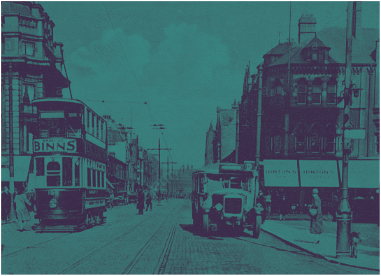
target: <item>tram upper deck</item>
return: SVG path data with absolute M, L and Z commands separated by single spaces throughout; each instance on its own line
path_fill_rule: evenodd
M 32 101 L 32 105 L 37 107 L 38 115 L 38 130 L 35 134 L 36 139 L 53 139 L 57 137 L 64 138 L 75 138 L 84 139 L 103 149 L 106 149 L 107 145 L 106 141 L 107 137 L 106 133 L 107 129 L 107 125 L 106 120 L 97 114 L 81 101 L 75 100 L 56 98 L 47 98 Z M 40 151 L 46 151 L 46 147 L 42 148 L 38 148 L 39 144 L 35 144 L 35 150 Z M 57 145 L 58 150 L 62 149 L 62 145 Z M 41 143 L 41 140 L 36 140 L 35 142 Z M 71 147 L 69 144 L 69 150 Z

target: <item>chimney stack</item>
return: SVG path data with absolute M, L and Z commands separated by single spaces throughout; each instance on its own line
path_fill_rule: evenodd
M 298 41 L 299 43 L 303 43 L 311 41 L 316 35 L 316 18 L 312 15 L 314 14 L 302 14 L 301 19 L 300 17 L 298 26 L 299 28 Z

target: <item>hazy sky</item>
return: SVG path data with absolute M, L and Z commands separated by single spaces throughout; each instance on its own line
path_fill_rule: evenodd
M 203 166 L 204 161 L 206 134 L 211 121 L 216 122 L 216 107 L 229 108 L 235 99 L 241 98 L 245 66 L 251 61 L 251 74 L 255 73 L 256 67 L 263 59 L 263 55 L 278 44 L 279 34 L 282 42 L 288 40 L 289 13 L 290 2 L 40 2 L 55 24 L 53 40 L 64 43 L 64 56 L 74 98 L 82 100 L 101 115 L 109 114 L 118 122 L 130 127 L 132 109 L 132 123 L 141 145 L 146 148 L 157 148 L 160 130 L 153 130 L 150 124 L 163 124 L 167 127 L 163 131 L 174 162 L 181 164 L 192 164 L 197 167 Z M 327 27 L 345 27 L 346 19 L 346 2 L 292 2 L 292 14 L 291 37 L 297 39 L 298 20 L 302 13 L 313 13 L 317 20 L 317 31 Z M 379 2 L 363 2 L 363 28 L 379 28 Z M 167 153 L 162 152 L 162 161 L 166 161 Z M 167 147 L 162 140 L 161 147 Z

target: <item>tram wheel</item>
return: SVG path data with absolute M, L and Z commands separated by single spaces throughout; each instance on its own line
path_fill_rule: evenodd
M 209 227 L 210 229 L 209 225 L 210 227 L 209 223 L 210 225 L 209 220 L 209 216 L 208 214 L 204 214 L 203 217 L 203 230 L 205 234 L 209 234 L 210 230 Z

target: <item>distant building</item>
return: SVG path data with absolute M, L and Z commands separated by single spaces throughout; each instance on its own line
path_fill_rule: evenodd
M 41 5 L 33 2 L 1 2 L 2 32 L 2 54 L 1 91 L 2 107 L 1 112 L 2 118 L 1 122 L 2 132 L 2 158 L 1 162 L 2 168 L 2 182 L 8 185 L 10 173 L 9 171 L 11 150 L 10 145 L 10 110 L 12 106 L 13 122 L 13 131 L 14 179 L 16 186 L 27 183 L 28 173 L 30 171 L 33 148 L 32 142 L 34 132 L 38 129 L 34 125 L 36 113 L 30 104 L 32 100 L 50 97 L 62 97 L 62 89 L 69 87 L 69 81 L 65 76 L 62 43 L 53 42 L 53 31 L 54 25 Z
M 342 99 L 344 87 L 346 38 L 344 29 L 326 29 L 317 34 L 315 30 L 316 20 L 311 14 L 303 14 L 299 21 L 299 42 L 280 43 L 263 56 L 263 90 L 261 140 L 262 179 L 266 187 L 278 187 L 311 188 L 315 187 L 338 188 L 341 176 L 343 107 L 344 103 Z M 362 140 L 352 140 L 349 170 L 349 188 L 379 188 L 379 77 L 376 73 L 376 61 L 371 56 L 377 45 L 379 30 L 361 29 L 361 2 L 354 2 L 352 81 L 359 90 L 352 97 L 350 120 L 350 129 L 365 129 L 366 137 Z M 240 106 L 239 129 L 239 144 L 238 160 L 241 164 L 246 160 L 255 160 L 256 134 L 258 96 L 258 74 L 250 75 L 249 68 L 245 75 L 244 88 Z M 292 192 L 288 197 L 294 197 L 295 205 L 308 201 L 299 201 L 299 196 Z M 375 56 L 380 49 L 376 49 Z
M 205 165 L 219 162 L 228 163 L 235 162 L 236 158 L 236 142 L 237 124 L 238 104 L 235 100 L 231 109 L 222 109 L 217 106 L 217 116 L 216 129 L 214 130 L 211 122 L 209 129 L 206 134 L 205 161 Z
M 216 162 L 216 156 L 215 151 L 216 153 L 215 146 L 216 148 L 215 141 L 215 131 L 213 128 L 212 122 L 211 121 L 209 129 L 206 133 L 206 137 L 205 156 L 205 165 L 208 165 Z

